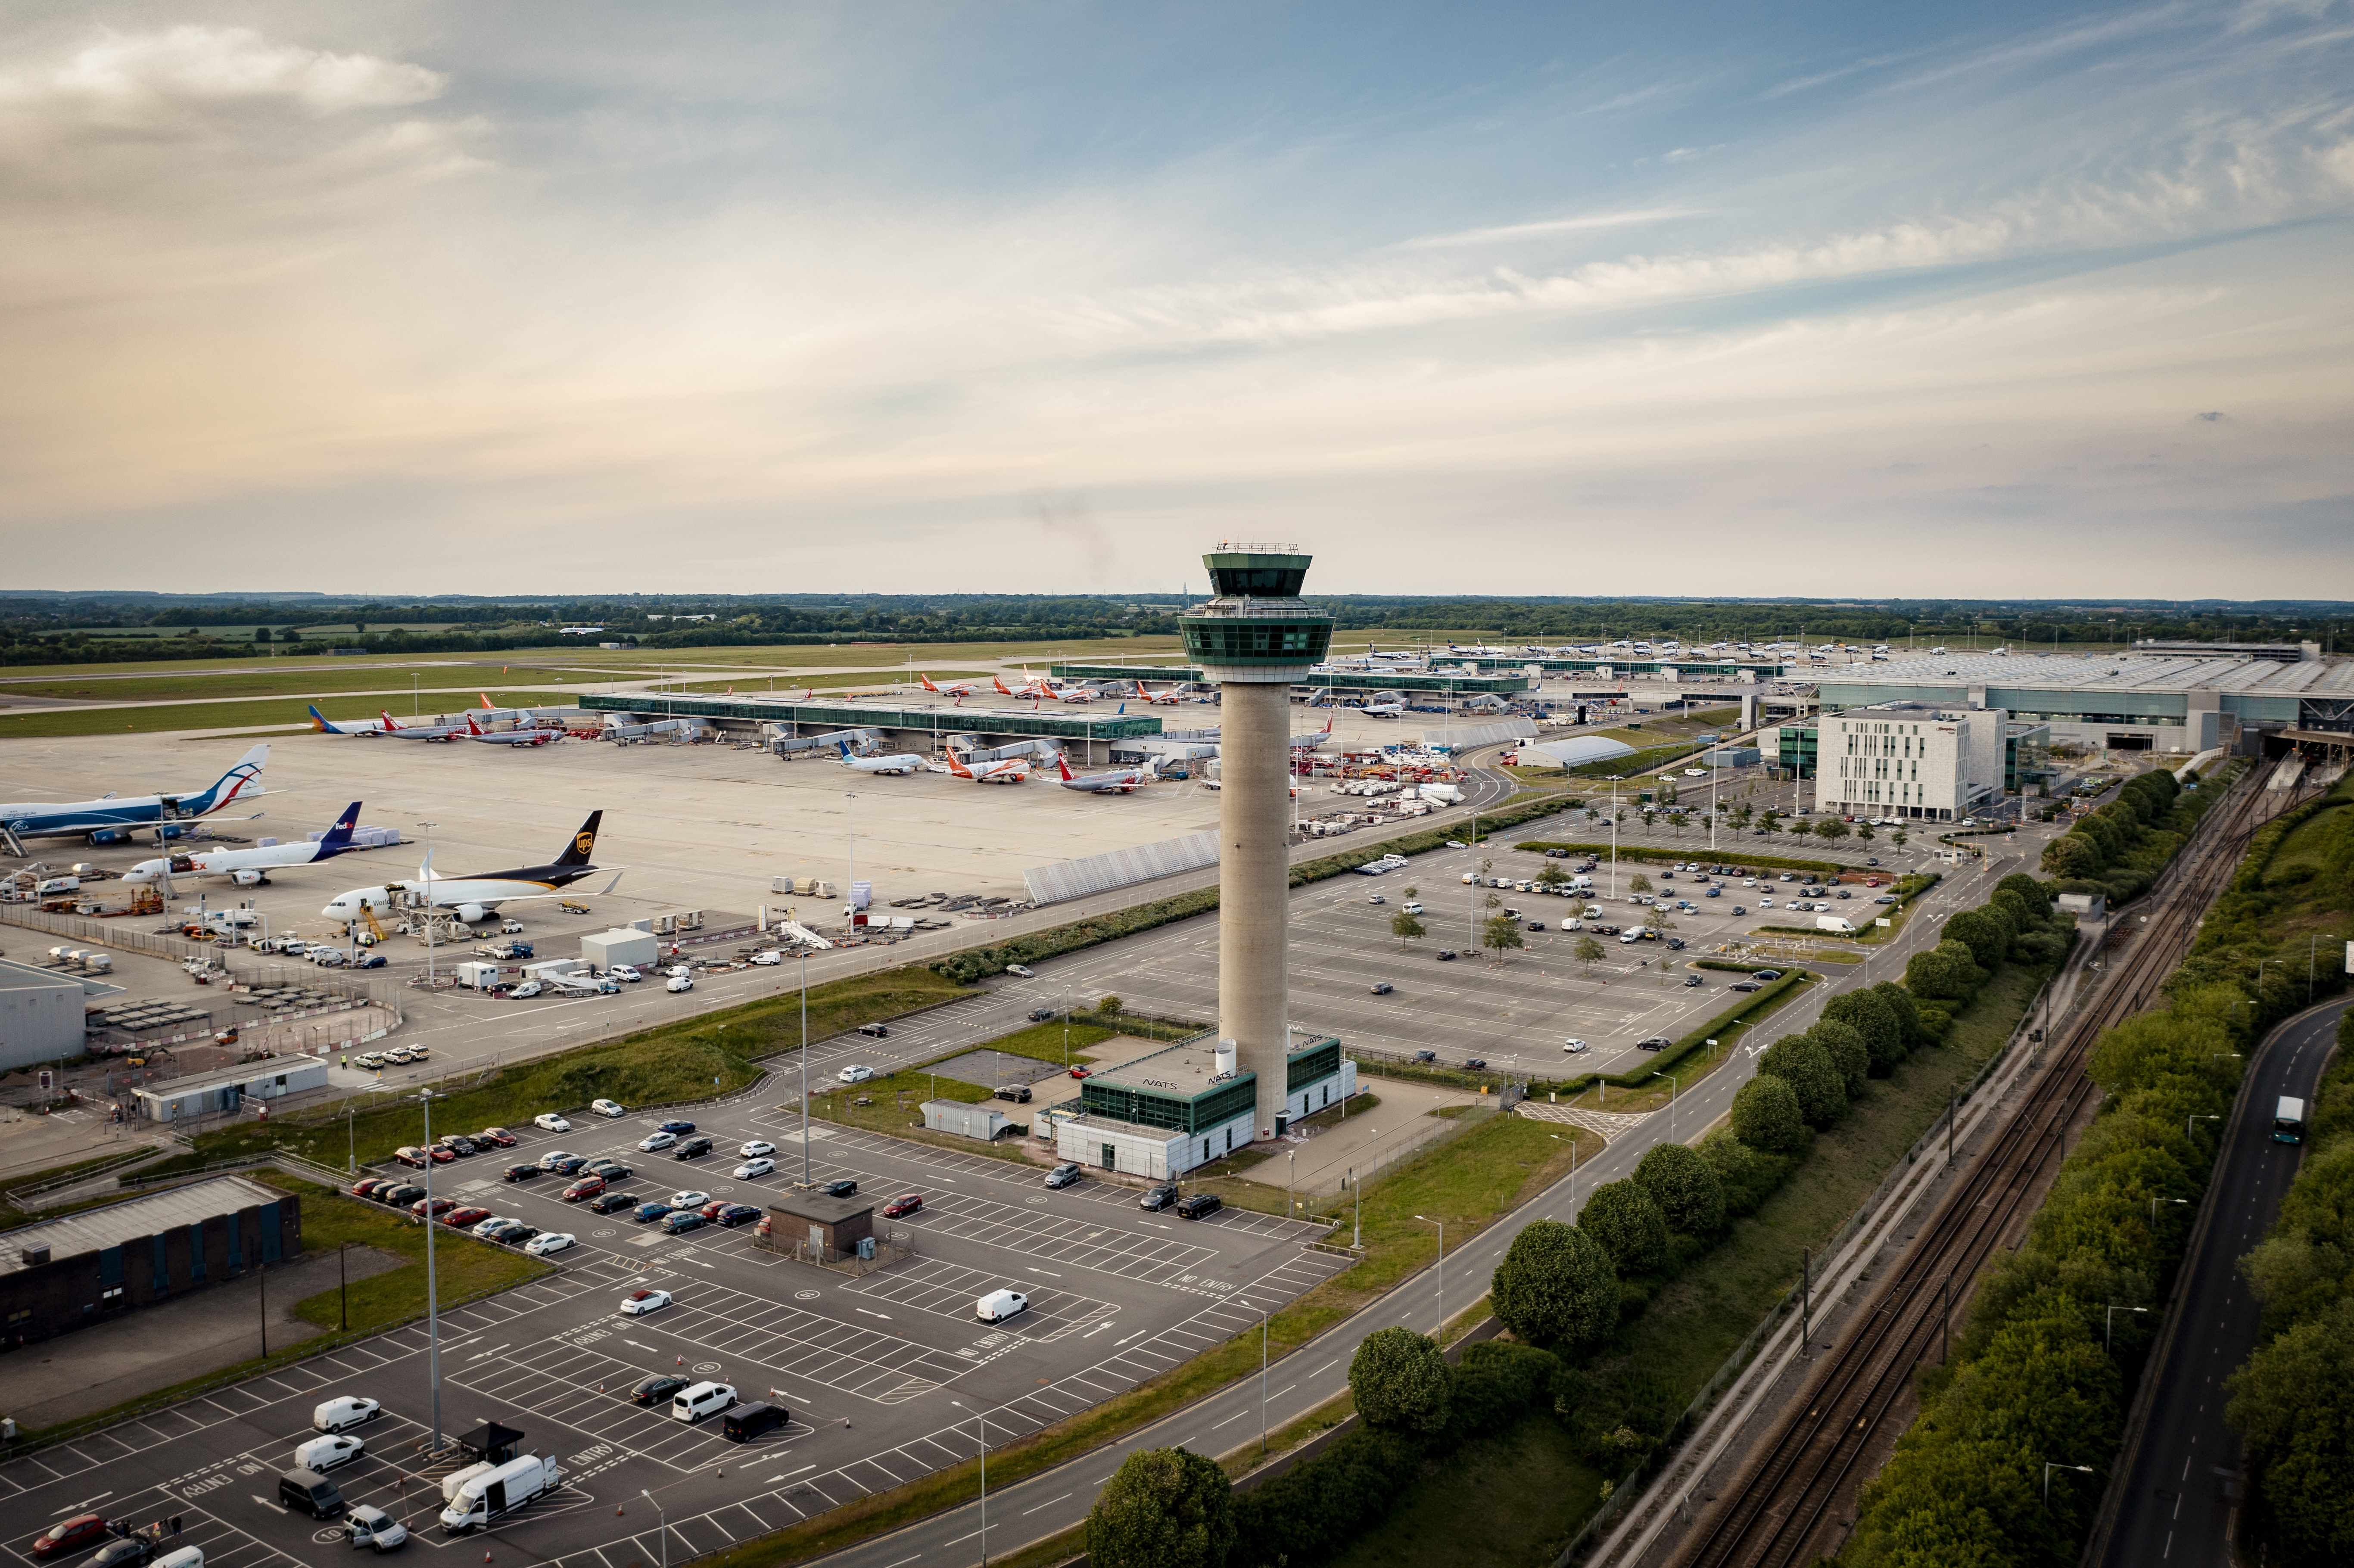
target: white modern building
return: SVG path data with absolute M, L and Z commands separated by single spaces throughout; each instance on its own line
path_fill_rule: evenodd
M 1250 1145 L 1256 1138 L 1257 1074 L 1239 1065 L 1235 1048 L 1206 1034 L 1093 1075 L 1084 1082 L 1076 1115 L 1053 1118 L 1059 1159 L 1119 1173 L 1165 1181 Z M 1356 1065 L 1343 1056 L 1338 1040 L 1325 1037 L 1287 1054 L 1285 1111 L 1276 1119 L 1278 1136 L 1293 1121 L 1328 1107 L 1356 1091 Z
M 1819 722 L 1815 764 L 1816 810 L 1833 813 L 1952 821 L 2000 797 L 2005 780 L 2005 741 L 2009 715 L 1999 709 L 1941 707 L 1908 703 L 1891 703 L 1822 715 Z

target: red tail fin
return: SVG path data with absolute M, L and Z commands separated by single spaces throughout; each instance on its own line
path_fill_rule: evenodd
M 469 711 L 465 715 L 467 726 L 470 736 L 481 736 L 483 733 L 476 723 L 472 712 Z
M 1072 780 L 1074 777 L 1068 766 L 1066 755 L 1057 752 L 1057 764 L 1061 779 L 1066 781 Z
M 387 733 L 401 728 L 391 716 L 387 711 L 380 710 L 379 717 Z

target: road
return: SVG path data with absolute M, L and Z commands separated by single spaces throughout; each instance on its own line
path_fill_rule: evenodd
M 2242 1444 L 2222 1420 L 2225 1382 L 2256 1346 L 2262 1308 L 2238 1269 L 2239 1260 L 2263 1239 L 2299 1168 L 2302 1149 L 2274 1142 L 2270 1131 L 2276 1099 L 2285 1095 L 2311 1102 L 2347 1001 L 2304 1012 L 2276 1028 L 2254 1052 L 2211 1185 L 2194 1254 L 2185 1260 L 2176 1307 L 2158 1361 L 2147 1374 L 2155 1381 L 2146 1417 L 2109 1507 L 2118 1517 L 2099 1561 L 2108 1568 L 2137 1568 L 2150 1563 L 2222 1563 L 2231 1560 L 2230 1533 L 2238 1507 L 2223 1483 L 2241 1469 Z

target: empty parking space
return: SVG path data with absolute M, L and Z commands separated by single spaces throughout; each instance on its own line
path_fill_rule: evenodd
M 647 1368 L 575 1342 L 544 1341 L 444 1375 L 450 1383 L 521 1411 L 527 1411 L 668 1467 L 686 1471 L 713 1461 L 737 1447 L 721 1437 L 716 1420 L 692 1425 L 671 1417 L 667 1403 L 652 1408 L 636 1404 L 628 1397 L 631 1387 L 649 1373 Z
M 976 1322 L 975 1305 L 980 1298 L 1001 1287 L 1018 1287 L 1029 1299 L 1029 1309 L 1007 1325 L 1013 1331 L 1044 1343 L 1091 1327 L 1119 1310 L 1116 1305 L 1053 1286 L 1037 1284 L 1028 1276 L 1035 1270 L 991 1273 L 936 1258 L 919 1257 L 887 1271 L 868 1277 L 846 1287 L 851 1293 L 876 1302 L 888 1302 L 966 1323 Z
M 1017 1256 L 1066 1264 L 1153 1283 L 1168 1283 L 1216 1255 L 1214 1249 L 1124 1228 L 1092 1217 L 1061 1214 L 961 1193 L 949 1193 L 927 1203 L 925 1210 L 907 1223 L 920 1229 L 953 1236 Z

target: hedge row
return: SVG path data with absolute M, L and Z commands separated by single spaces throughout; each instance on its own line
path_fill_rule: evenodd
M 2161 768 L 2139 775 L 2121 788 L 2117 798 L 2084 816 L 2065 833 L 2045 845 L 2041 868 L 2060 880 L 2062 892 L 2102 893 L 2114 904 L 2124 904 L 2146 892 L 2185 840 L 2216 790 L 2195 790 L 2186 800 L 2172 773 Z
M 1665 850 L 1649 846 L 1622 846 L 1617 851 L 1618 859 L 1672 863 L 1691 862 L 1734 864 L 1755 869 L 1803 871 L 1827 875 L 1872 869 L 1825 862 L 1734 851 Z M 1523 841 L 1511 846 L 1516 850 L 1541 853 L 1553 848 L 1607 859 L 1613 851 L 1607 842 L 1538 841 Z
M 2073 1561 L 2122 1437 L 2132 1366 L 2156 1331 L 2167 1276 L 2179 1257 L 2238 1086 L 2245 1034 L 2232 1021 L 2243 998 L 2221 986 L 2175 999 L 2170 1007 L 2131 1018 L 2096 1041 L 2085 1071 L 2106 1093 L 2100 1113 L 2065 1160 L 2018 1252 L 1999 1255 L 1983 1277 L 1949 1372 L 1926 1378 L 1921 1412 L 1881 1474 L 1863 1489 L 1849 1558 L 1861 1568 L 1923 1568 L 1951 1563 Z M 2041 1500 L 2045 1463 L 2092 1467 L 2098 1475 L 2054 1474 L 2048 1509 Z
M 2073 919 L 2053 912 L 2052 888 L 2021 872 L 2004 877 L 1985 905 L 1947 917 L 1936 947 L 1917 950 L 1907 962 L 1905 983 L 1935 1033 L 1941 1035 L 1953 1012 L 1972 1000 L 2004 962 L 2015 959 L 2041 965 L 2062 955 L 2073 938 Z
M 2287 1016 L 2341 982 L 2342 965 L 2317 961 L 2314 927 L 2354 936 L 2354 925 L 2342 924 L 2354 882 L 2354 779 L 2259 829 L 2231 883 L 2200 925 L 2199 939 L 2168 986 L 2193 988 L 2220 983 L 2249 984 L 2251 976 L 2262 978 L 2251 990 L 2259 1030 Z M 2294 837 L 2300 852 L 2284 865 L 2280 852 Z

